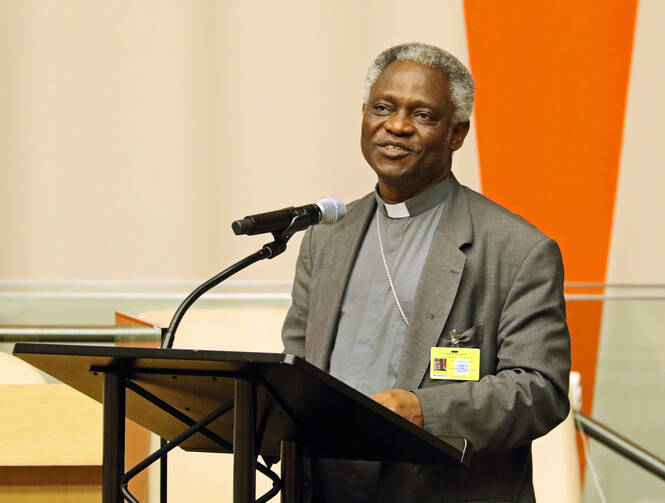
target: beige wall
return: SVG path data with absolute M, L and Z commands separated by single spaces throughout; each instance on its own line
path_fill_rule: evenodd
M 440 44 L 467 61 L 462 2 L 423 2 L 418 10 L 403 10 L 399 2 L 144 1 L 73 0 L 69 1 L 8 0 L 0 3 L 5 35 L 0 41 L 0 61 L 3 77 L 0 105 L 0 231 L 5 244 L 0 259 L 0 279 L 196 279 L 206 277 L 259 247 L 266 238 L 233 237 L 229 222 L 244 215 L 295 204 L 306 204 L 328 194 L 349 201 L 369 191 L 375 179 L 359 153 L 360 92 L 366 67 L 378 51 L 392 44 L 415 39 Z M 238 277 L 248 279 L 290 279 L 297 250 L 297 238 L 288 253 L 273 263 L 259 264 Z M 456 172 L 469 184 L 478 188 L 477 156 L 473 135 L 456 161 Z
M 651 1 L 641 1 L 637 15 L 630 80 L 626 108 L 622 152 L 607 273 L 607 283 L 665 283 L 665 265 L 662 258 L 665 253 L 665 235 L 663 231 L 662 216 L 665 211 L 665 149 L 663 145 L 663 131 L 665 127 L 665 101 L 662 97 L 662 91 L 665 87 L 665 55 L 661 49 L 664 36 L 662 27 L 665 16 L 665 2 Z

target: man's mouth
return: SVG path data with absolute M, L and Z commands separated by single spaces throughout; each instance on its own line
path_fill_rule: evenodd
M 405 156 L 411 153 L 413 151 L 405 145 L 400 143 L 394 142 L 387 142 L 385 143 L 381 143 L 377 145 L 378 150 L 385 156 L 391 159 L 397 159 Z

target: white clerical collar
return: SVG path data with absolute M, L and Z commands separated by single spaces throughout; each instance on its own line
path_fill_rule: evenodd
M 396 219 L 409 217 L 410 213 L 408 208 L 405 202 L 399 202 L 401 203 L 392 204 L 384 203 L 385 210 L 388 217 Z
M 447 197 L 450 191 L 451 181 L 450 183 L 451 176 L 446 176 L 444 180 L 426 189 L 420 193 L 403 202 L 392 204 L 386 203 L 380 196 L 378 190 L 378 183 L 375 187 L 375 195 L 379 208 L 384 207 L 384 215 L 392 219 L 398 219 L 414 217 L 442 203 Z

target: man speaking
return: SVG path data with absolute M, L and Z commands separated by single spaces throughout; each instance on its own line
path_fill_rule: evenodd
M 363 106 L 361 149 L 379 180 L 373 192 L 349 205 L 347 217 L 336 226 L 310 228 L 304 237 L 297 264 L 291 306 L 283 327 L 284 351 L 303 357 L 434 435 L 466 437 L 475 447 L 471 466 L 453 465 L 439 466 L 323 460 L 312 463 L 312 500 L 327 502 L 377 501 L 386 502 L 534 502 L 530 444 L 565 418 L 569 408 L 567 396 L 570 350 L 563 295 L 563 265 L 557 244 L 521 218 L 457 182 L 451 171 L 453 152 L 461 147 L 467 134 L 474 95 L 473 77 L 455 57 L 436 47 L 411 42 L 382 51 L 369 69 Z M 452 360 L 451 348 L 463 350 L 464 358 Z M 446 366 L 433 361 L 446 359 Z

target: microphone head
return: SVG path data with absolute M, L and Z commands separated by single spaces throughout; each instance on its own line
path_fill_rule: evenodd
M 321 211 L 321 219 L 319 223 L 324 224 L 332 224 L 336 223 L 346 216 L 346 207 L 344 203 L 336 198 L 327 197 L 317 201 L 316 205 L 317 205 Z

